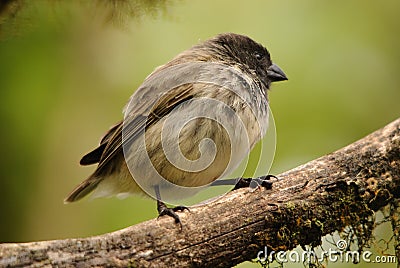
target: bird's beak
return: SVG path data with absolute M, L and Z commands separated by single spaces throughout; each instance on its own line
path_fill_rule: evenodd
M 267 70 L 267 77 L 269 78 L 271 82 L 274 82 L 288 80 L 287 76 L 285 74 L 276 64 L 272 64 Z

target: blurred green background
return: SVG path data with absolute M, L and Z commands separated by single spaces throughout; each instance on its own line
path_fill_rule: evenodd
M 81 181 L 94 171 L 94 167 L 80 167 L 78 163 L 82 155 L 94 148 L 105 131 L 122 118 L 122 109 L 130 96 L 152 70 L 199 41 L 223 32 L 234 32 L 248 35 L 268 48 L 274 61 L 288 74 L 289 82 L 273 84 L 270 99 L 277 130 L 277 146 L 275 159 L 270 173 L 277 174 L 345 146 L 396 119 L 400 113 L 400 38 L 399 21 L 400 1 L 296 1 L 292 0 L 274 1 L 170 1 L 143 9 L 139 4 L 123 10 L 125 14 L 111 14 L 97 5 L 94 9 L 87 1 L 22 1 L 16 16 L 0 19 L 0 118 L 2 127 L 0 143 L 2 154 L 0 165 L 0 201 L 1 207 L 0 242 L 16 242 L 90 236 L 112 231 L 156 217 L 155 201 L 136 197 L 120 200 L 115 198 L 88 200 L 64 206 L 63 198 Z M 135 8 L 146 11 L 135 13 Z M 134 17 L 129 19 L 130 10 Z

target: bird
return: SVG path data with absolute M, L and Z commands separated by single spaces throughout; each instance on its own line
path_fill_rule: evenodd
M 223 33 L 195 45 L 179 54 L 167 63 L 157 68 L 148 76 L 131 97 L 124 110 L 124 119 L 111 127 L 101 139 L 99 146 L 82 157 L 79 163 L 83 166 L 97 164 L 95 171 L 75 188 L 65 199 L 65 203 L 75 202 L 90 194 L 94 197 L 123 196 L 138 194 L 156 199 L 159 216 L 167 215 L 173 218 L 177 224 L 181 222 L 177 212 L 189 209 L 183 206 L 167 207 L 166 202 L 195 194 L 202 188 L 224 177 L 235 169 L 241 161 L 264 135 L 268 127 L 268 92 L 272 83 L 288 79 L 282 69 L 272 62 L 269 51 L 262 45 L 245 35 L 233 33 Z

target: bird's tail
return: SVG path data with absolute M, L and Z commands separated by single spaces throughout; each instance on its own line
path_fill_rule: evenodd
M 87 179 L 81 183 L 64 199 L 64 203 L 69 203 L 77 201 L 81 199 L 93 191 L 97 186 L 101 180 L 99 178 L 92 175 Z

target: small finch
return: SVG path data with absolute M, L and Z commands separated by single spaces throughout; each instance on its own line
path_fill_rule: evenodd
M 93 197 L 122 196 L 133 194 L 140 194 L 156 198 L 159 215 L 168 215 L 174 218 L 176 223 L 181 223 L 176 211 L 187 209 L 182 206 L 168 208 L 164 202 L 190 196 L 233 171 L 265 134 L 268 127 L 268 91 L 272 82 L 287 80 L 286 75 L 277 65 L 273 64 L 267 49 L 247 36 L 230 33 L 225 33 L 200 43 L 181 53 L 164 65 L 155 69 L 135 92 L 125 108 L 123 121 L 110 128 L 101 140 L 100 145 L 81 159 L 80 165 L 98 164 L 92 175 L 76 187 L 64 201 L 67 203 L 76 201 L 91 193 Z

